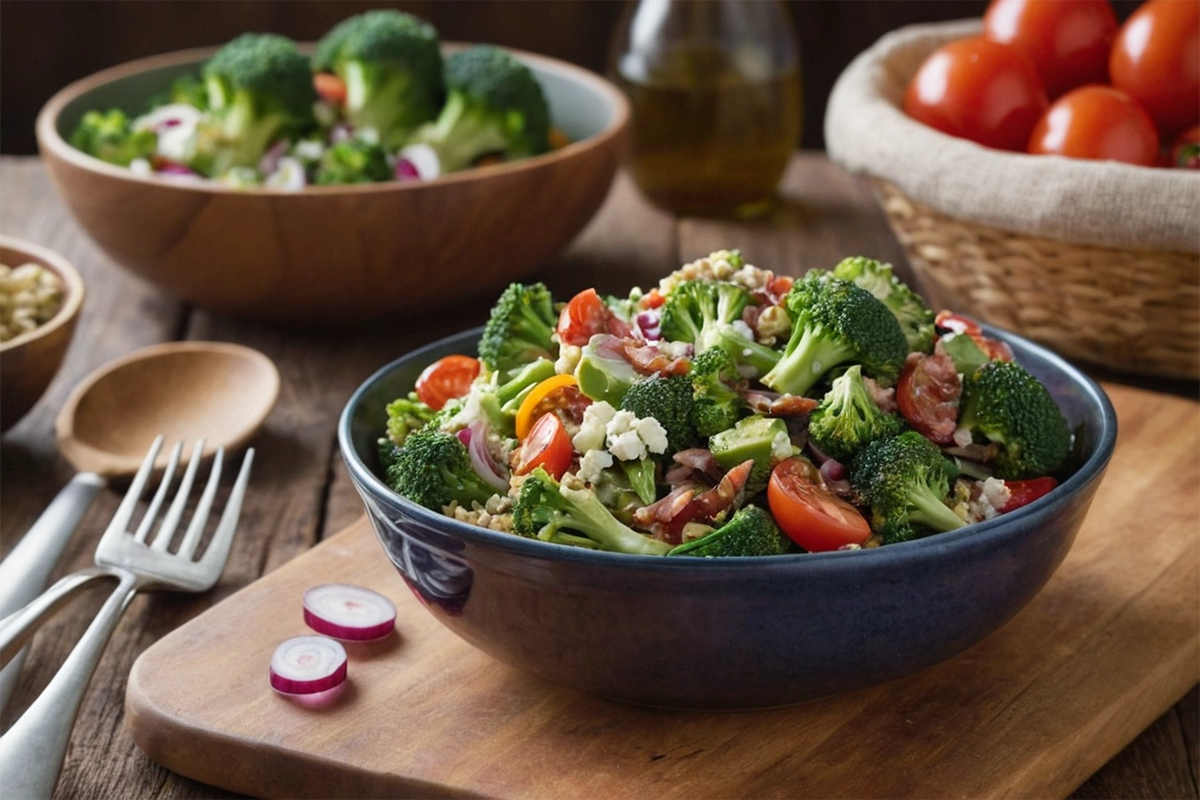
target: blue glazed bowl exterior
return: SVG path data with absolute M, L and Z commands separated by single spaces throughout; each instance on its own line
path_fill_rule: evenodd
M 367 380 L 349 401 L 338 426 L 341 451 L 383 547 L 405 581 L 447 628 L 502 662 L 585 692 L 639 704 L 671 708 L 746 709 L 785 705 L 879 683 L 913 673 L 962 652 L 1007 622 L 1037 594 L 1066 556 L 1110 458 L 1116 439 L 1116 417 L 1108 398 L 1094 382 L 1054 354 L 1014 335 L 987 329 L 1010 344 L 1018 360 L 1046 384 L 1076 431 L 1077 471 L 1048 496 L 1010 514 L 954 532 L 871 550 L 739 559 L 696 559 L 621 555 L 559 546 L 471 526 L 408 502 L 379 480 L 375 443 L 384 428 L 386 402 L 409 391 L 422 368 L 445 354 L 474 352 L 478 329 L 445 339 L 392 362 Z

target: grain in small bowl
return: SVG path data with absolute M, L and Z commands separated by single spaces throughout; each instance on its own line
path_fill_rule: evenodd
M 0 326 L 4 331 L 0 346 L 0 429 L 6 431 L 18 422 L 41 397 L 59 369 L 72 338 L 85 293 L 83 281 L 77 271 L 61 256 L 41 246 L 6 235 L 0 235 L 0 264 L 7 268 L 0 277 Z

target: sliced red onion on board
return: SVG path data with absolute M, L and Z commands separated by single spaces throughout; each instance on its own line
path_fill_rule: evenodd
M 509 485 L 508 479 L 487 448 L 487 423 L 482 420 L 475 420 L 468 427 L 470 434 L 470 440 L 467 445 L 474 471 L 489 485 L 501 492 L 507 492 Z
M 369 589 L 353 585 L 333 583 L 316 586 L 305 591 L 303 601 L 305 622 L 318 633 L 344 640 L 363 641 L 378 639 L 391 633 L 395 628 L 396 609 L 393 603 L 385 597 Z
M 275 691 L 285 694 L 308 695 L 326 691 L 342 684 L 347 676 L 347 655 L 342 645 L 333 639 L 323 636 L 299 636 L 285 641 L 278 646 L 271 659 L 269 674 L 270 685 Z
M 435 149 L 429 145 L 419 143 L 403 147 L 397 155 L 396 175 L 397 180 L 414 179 L 409 173 L 415 170 L 415 178 L 419 180 L 431 180 L 441 175 L 440 158 Z M 401 175 L 402 166 L 406 175 Z

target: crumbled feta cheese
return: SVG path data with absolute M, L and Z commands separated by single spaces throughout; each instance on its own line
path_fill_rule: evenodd
M 666 451 L 668 444 L 666 431 L 658 420 L 652 417 L 638 419 L 637 428 L 638 436 L 645 444 L 651 454 L 661 454 Z
M 556 374 L 573 374 L 582 356 L 582 347 L 571 345 L 560 345 L 559 352 L 559 356 L 555 363 L 555 370 Z
M 731 322 L 730 326 L 735 332 L 744 338 L 751 341 L 755 341 L 755 336 L 754 332 L 746 322 L 740 319 Z
M 694 347 L 691 343 L 687 342 L 663 340 L 658 343 L 658 348 L 660 353 L 669 359 L 688 358 L 692 356 Z
M 593 449 L 584 453 L 580 460 L 580 464 L 575 476 L 589 483 L 597 483 L 600 479 L 602 471 L 612 466 L 614 462 L 613 455 L 603 450 Z
M 638 435 L 636 430 L 629 430 L 615 435 L 609 434 L 607 444 L 610 452 L 616 457 L 623 461 L 638 460 L 645 457 L 647 452 L 646 445 Z
M 292 153 L 296 158 L 306 162 L 315 162 L 320 160 L 324 152 L 325 148 L 324 143 L 318 140 L 301 140 L 294 145 Z
M 604 401 L 593 403 L 586 408 L 579 430 L 572 439 L 572 443 L 576 451 L 583 453 L 593 450 L 602 450 L 605 444 L 607 432 L 607 428 L 617 411 L 612 405 Z
M 973 516 L 980 520 L 991 519 L 999 514 L 999 509 L 1003 508 L 1011 498 L 1011 491 L 1003 480 L 994 477 L 990 477 L 979 483 L 978 496 L 973 491 L 970 507 Z
M 130 163 L 128 167 L 132 173 L 140 177 L 147 177 L 153 174 L 152 164 L 146 158 L 135 158 Z
M 774 273 L 769 270 L 761 269 L 752 265 L 746 264 L 732 274 L 729 278 L 731 282 L 739 284 L 752 291 L 765 288 L 774 277 Z
M 790 438 L 786 432 L 779 432 L 772 441 L 771 454 L 771 460 L 772 464 L 784 461 L 790 458 L 794 455 L 794 449 Z

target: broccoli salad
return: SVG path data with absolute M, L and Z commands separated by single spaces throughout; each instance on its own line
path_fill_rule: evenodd
M 933 312 L 885 263 L 859 256 L 795 279 L 747 264 L 737 251 L 720 251 L 680 268 L 647 293 L 635 288 L 627 297 L 603 296 L 590 288 L 559 304 L 543 284 L 511 284 L 495 304 L 478 346 L 478 357 L 453 354 L 426 367 L 412 392 L 387 406 L 386 435 L 379 440 L 382 473 L 393 490 L 416 503 L 468 523 L 548 542 L 621 553 L 678 556 L 756 556 L 871 548 L 954 530 L 1019 508 L 1050 492 L 1066 468 L 1074 437 L 1048 389 L 1014 360 L 1011 349 L 964 316 Z
M 95 157 L 138 173 L 185 181 L 213 180 L 230 187 L 299 190 L 306 186 L 434 179 L 444 173 L 537 155 L 567 142 L 550 124 L 548 106 L 540 84 L 529 68 L 500 48 L 478 44 L 443 59 L 437 31 L 430 24 L 405 13 L 385 8 L 346 19 L 321 38 L 311 58 L 301 54 L 292 40 L 274 34 L 245 34 L 228 43 L 195 73 L 178 78 L 134 119 L 121 109 L 87 111 L 69 140 L 73 146 Z

